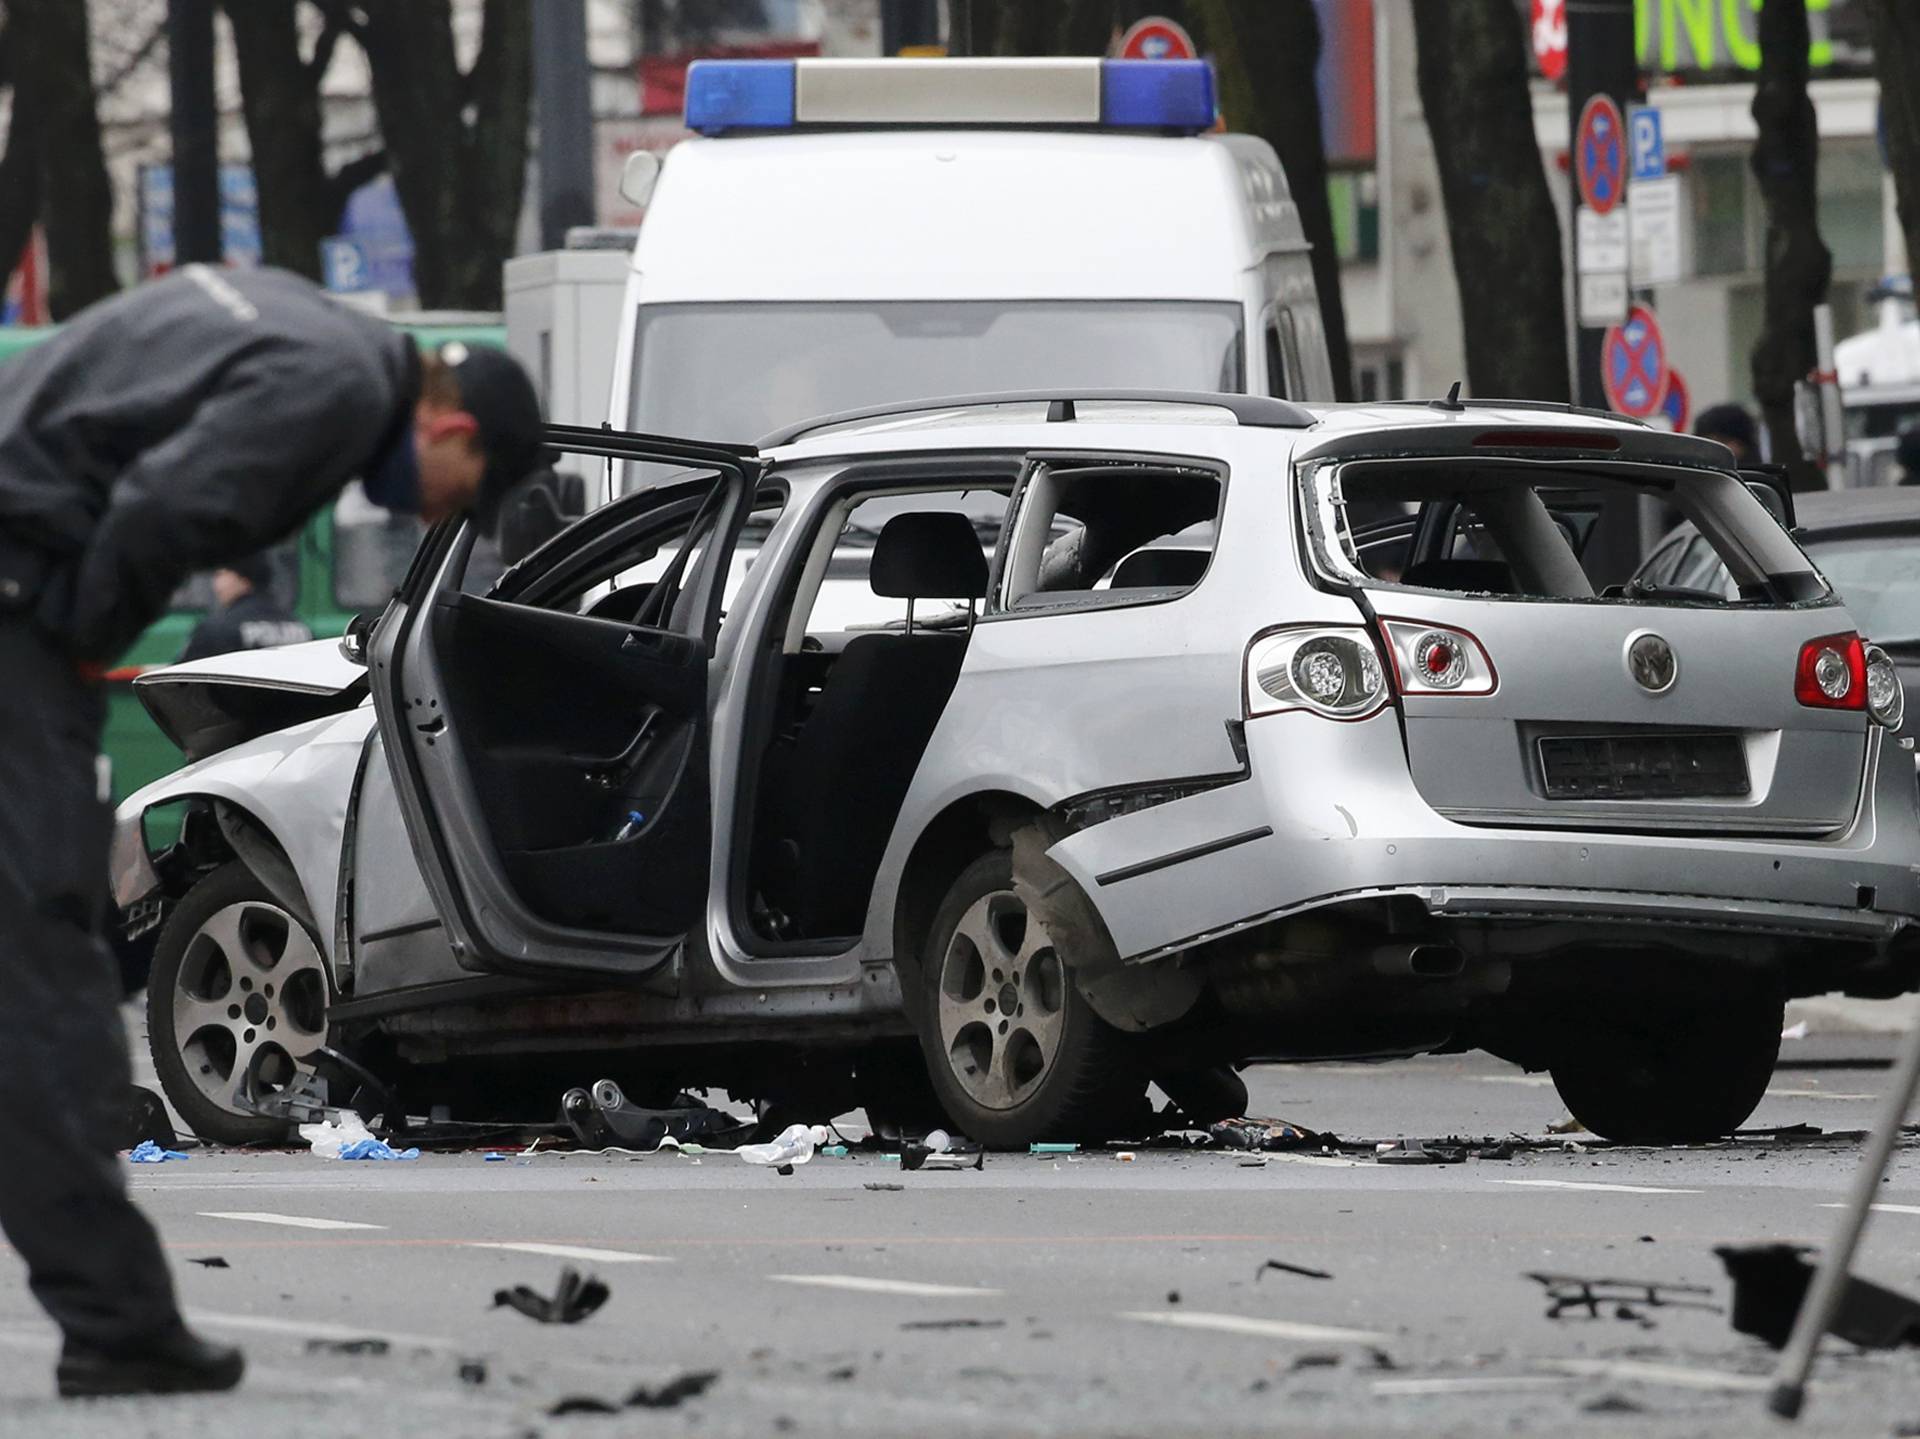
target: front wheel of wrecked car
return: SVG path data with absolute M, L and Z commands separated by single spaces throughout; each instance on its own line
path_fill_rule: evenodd
M 1594 1134 L 1619 1143 L 1656 1144 L 1701 1143 L 1724 1137 L 1743 1124 L 1759 1104 L 1770 1081 L 1779 1050 L 1785 1002 L 1775 995 L 1738 1002 L 1599 1018 L 1562 1046 L 1549 1067 L 1558 1093 L 1572 1115 Z
M 1103 943 L 1102 937 L 1050 932 L 1015 891 L 1010 852 L 1002 850 L 973 861 L 956 879 L 934 918 L 922 958 L 925 993 L 923 1032 L 929 1075 L 941 1105 L 965 1134 L 990 1148 L 1017 1148 L 1039 1140 L 1101 1139 L 1128 1098 L 1138 1099 L 1143 1084 L 1123 1061 L 1121 1036 L 1095 1015 L 1072 980 L 1077 947 Z
M 148 991 L 148 1034 L 155 1068 L 168 1097 L 192 1131 L 204 1141 L 236 1145 L 277 1142 L 287 1136 L 286 1124 L 245 1112 L 235 1103 L 235 1089 L 251 1071 L 260 1082 L 255 1089 L 275 1088 L 292 1078 L 295 1064 L 325 1042 L 328 981 L 318 943 L 302 923 L 279 904 L 245 865 L 234 861 L 195 884 L 168 918 L 156 946 Z

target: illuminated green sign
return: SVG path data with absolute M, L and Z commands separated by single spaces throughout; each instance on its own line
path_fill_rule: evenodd
M 1758 14 L 1763 0 L 1636 0 L 1636 46 L 1642 70 L 1660 72 L 1755 70 L 1759 69 Z M 1864 6 L 1861 0 L 1805 0 L 1813 38 L 1810 50 L 1810 63 L 1819 70 L 1870 63 L 1864 44 Z

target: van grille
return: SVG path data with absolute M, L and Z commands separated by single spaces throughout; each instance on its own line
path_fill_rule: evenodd
M 1546 796 L 1553 800 L 1608 800 L 1746 798 L 1751 792 L 1744 748 L 1738 735 L 1723 733 L 1662 734 L 1541 737 L 1537 743 Z

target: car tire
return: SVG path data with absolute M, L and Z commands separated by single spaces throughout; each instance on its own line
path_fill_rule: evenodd
M 922 951 L 923 1047 L 935 1096 L 963 1133 L 991 1149 L 1016 1149 L 1041 1140 L 1102 1140 L 1131 1101 L 1141 1099 L 1145 1083 L 1127 1062 L 1123 1036 L 1096 1016 L 1071 978 L 1076 961 L 1104 942 L 1104 936 L 1047 933 L 1014 890 L 1011 852 L 999 849 L 974 861 L 957 877 L 937 911 Z
M 1611 1016 L 1565 1044 L 1549 1066 L 1554 1085 L 1573 1117 L 1595 1134 L 1618 1143 L 1649 1144 L 1701 1143 L 1725 1137 L 1746 1121 L 1762 1100 L 1777 1061 L 1784 1013 L 1784 1000 L 1774 996 L 1705 1011 L 1690 1008 L 1642 1015 Z
M 208 875 L 187 892 L 166 921 L 155 949 L 147 1000 L 149 1043 L 156 1071 L 167 1096 L 192 1132 L 206 1142 L 235 1145 L 274 1143 L 287 1138 L 289 1125 L 240 1111 L 230 1098 L 245 1065 L 258 1064 L 264 1077 L 278 1083 L 292 1076 L 292 1064 L 325 1042 L 329 980 L 317 938 L 271 894 L 244 864 L 234 861 Z

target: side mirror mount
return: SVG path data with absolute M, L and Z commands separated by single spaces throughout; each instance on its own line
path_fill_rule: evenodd
M 372 630 L 380 617 L 381 611 L 369 610 L 356 614 L 349 622 L 339 641 L 340 654 L 350 662 L 363 667 L 367 665 L 367 645 Z
M 1742 469 L 1739 475 L 1749 490 L 1789 533 L 1797 528 L 1793 491 L 1787 470 L 1779 465 Z

